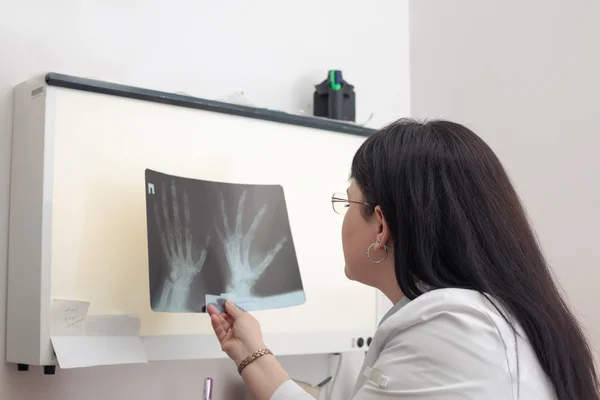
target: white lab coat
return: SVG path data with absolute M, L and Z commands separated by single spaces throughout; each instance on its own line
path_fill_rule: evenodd
M 396 399 L 403 400 L 555 400 L 556 396 L 551 382 L 543 371 L 529 342 L 523 335 L 517 337 L 495 307 L 482 295 L 475 291 L 460 289 L 440 289 L 431 291 L 410 302 L 405 298 L 393 307 L 383 319 L 373 338 L 350 398 L 354 400 Z M 273 395 L 270 400 L 315 400 L 291 380 L 281 385 Z

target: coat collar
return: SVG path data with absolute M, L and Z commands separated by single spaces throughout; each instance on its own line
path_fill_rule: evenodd
M 394 304 L 390 310 L 386 313 L 379 323 L 378 327 L 379 326 L 387 319 L 394 314 L 403 307 L 410 302 L 409 298 L 405 296 L 403 296 L 398 302 Z

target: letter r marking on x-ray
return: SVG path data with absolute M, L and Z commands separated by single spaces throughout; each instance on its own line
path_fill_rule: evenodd
M 151 194 L 155 194 L 155 191 L 154 184 L 150 183 L 148 183 L 148 193 Z

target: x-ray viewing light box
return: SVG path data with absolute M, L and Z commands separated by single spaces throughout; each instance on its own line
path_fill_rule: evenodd
M 10 209 L 7 333 L 7 362 L 34 365 L 57 365 L 50 338 L 52 299 L 68 299 L 89 302 L 88 315 L 138 315 L 141 321 L 140 335 L 148 360 L 204 359 L 224 357 L 213 334 L 207 313 L 154 312 L 150 306 L 144 175 L 146 168 L 186 178 L 242 184 L 271 184 L 282 185 L 306 300 L 304 304 L 294 307 L 253 312 L 261 324 L 267 344 L 279 355 L 366 351 L 367 338 L 373 335 L 380 316 L 376 291 L 345 278 L 341 239 L 342 217 L 333 213 L 329 199 L 333 192 L 345 190 L 352 156 L 371 130 L 351 124 L 217 102 L 51 73 L 23 83 L 15 87 Z

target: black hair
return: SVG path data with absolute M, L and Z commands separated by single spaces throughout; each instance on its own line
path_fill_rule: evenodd
M 404 295 L 413 299 L 423 294 L 423 283 L 432 289 L 461 288 L 474 290 L 497 299 L 511 318 L 504 317 L 517 334 L 512 318 L 521 326 L 532 346 L 543 369 L 553 383 L 559 400 L 598 400 L 598 378 L 591 349 L 580 325 L 564 300 L 548 266 L 520 200 L 500 161 L 488 145 L 472 131 L 457 123 L 442 120 L 420 121 L 401 119 L 368 137 L 355 154 L 351 168 L 351 176 L 361 189 L 368 203 L 379 205 L 390 230 L 394 252 L 394 267 L 397 282 Z M 373 212 L 373 207 L 366 207 L 363 214 L 367 219 Z

